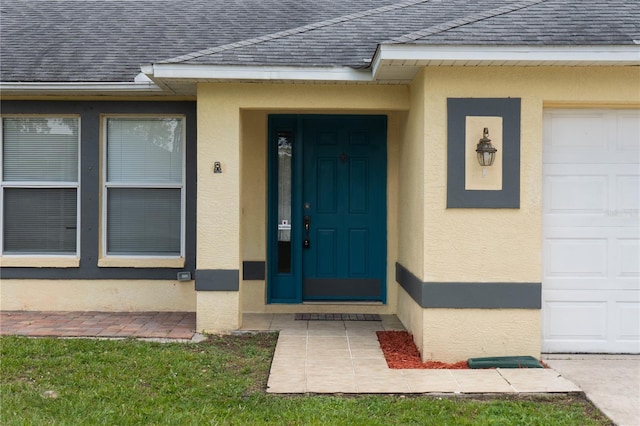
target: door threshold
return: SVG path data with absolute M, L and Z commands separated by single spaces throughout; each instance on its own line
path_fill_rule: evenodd
M 336 305 L 355 306 L 359 305 L 368 306 L 384 306 L 385 304 L 381 302 L 377 301 L 303 301 L 301 305 Z

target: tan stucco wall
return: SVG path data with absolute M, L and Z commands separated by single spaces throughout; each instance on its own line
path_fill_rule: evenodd
M 544 107 L 640 107 L 640 71 L 637 67 L 619 68 L 555 68 L 549 67 L 527 68 L 472 68 L 437 67 L 424 69 L 411 84 L 411 107 L 401 157 L 401 203 L 399 253 L 400 262 L 423 282 L 541 282 L 542 190 L 542 120 Z M 447 98 L 508 98 L 522 98 L 520 209 L 447 209 Z M 410 297 L 401 289 L 398 316 L 412 333 L 419 347 L 424 349 L 423 358 L 453 361 L 474 356 L 509 354 L 523 354 L 540 355 L 540 310 L 422 309 L 422 323 L 417 319 L 420 315 L 412 301 L 403 302 Z M 422 225 L 424 251 L 411 232 Z M 423 159 L 422 180 L 415 180 Z M 415 199 L 421 202 L 419 207 L 414 206 Z M 422 254 L 418 263 L 415 252 Z M 483 230 L 479 232 L 478 224 L 483 224 Z M 420 156 L 421 161 L 415 161 L 414 156 Z M 405 183 L 416 188 L 404 188 Z M 482 262 L 487 257 L 493 261 Z
M 268 116 L 264 111 L 244 110 L 241 114 L 241 150 L 242 154 L 241 177 L 241 229 L 240 242 L 242 250 L 241 255 L 241 261 L 266 261 L 267 205 L 267 120 Z M 266 302 L 266 281 L 253 280 L 244 282 L 241 275 L 240 286 L 240 294 L 241 312 L 260 312 L 261 308 Z
M 0 310 L 78 311 L 113 311 L 117 312 L 152 311 L 183 311 L 194 312 L 196 308 L 196 295 L 193 281 L 183 282 L 163 280 L 30 280 L 4 279 L 0 282 Z
M 197 244 L 196 248 L 197 258 L 197 269 L 238 269 L 240 256 L 240 215 L 240 116 L 236 105 L 230 105 L 226 98 L 204 89 L 199 97 L 197 105 L 198 122 L 197 127 L 198 134 L 197 149 L 198 154 L 197 189 Z M 221 162 L 222 174 L 213 174 L 213 168 L 215 161 Z
M 425 230 L 424 225 L 424 176 L 426 172 L 424 167 L 425 113 L 425 85 L 424 72 L 420 71 L 410 86 L 410 108 L 403 126 L 401 143 L 399 149 L 399 176 L 398 201 L 401 206 L 398 212 L 398 262 L 419 277 L 423 276 Z M 396 293 L 398 298 L 396 313 L 398 317 L 408 330 L 413 333 L 416 344 L 421 350 L 422 340 L 423 310 L 398 284 Z
M 424 209 L 425 250 L 422 279 L 426 281 L 499 282 L 541 282 L 541 262 L 542 138 L 543 106 L 548 105 L 579 104 L 585 107 L 616 104 L 623 105 L 638 105 L 640 101 L 640 72 L 637 67 L 619 68 L 532 68 L 467 68 L 444 67 L 425 69 L 424 186 L 425 190 Z M 465 98 L 518 97 L 522 99 L 521 122 L 521 164 L 520 209 L 446 209 L 447 113 L 446 98 Z M 487 256 L 496 261 L 482 263 L 481 259 Z M 410 268 L 419 278 L 422 271 Z M 479 232 L 478 223 L 483 225 L 483 231 Z
M 200 291 L 196 293 L 196 331 L 201 332 L 225 332 L 238 329 L 241 324 L 241 313 L 239 310 L 239 292 L 233 291 Z
M 241 195 L 241 231 L 242 261 L 262 261 L 266 260 L 267 188 L 267 123 L 268 115 L 265 111 L 243 110 L 241 116 L 241 126 L 242 138 L 241 149 L 242 155 L 241 178 L 242 182 Z
M 399 155 L 399 202 L 402 207 L 399 211 L 398 222 L 399 235 L 398 254 L 399 262 L 420 278 L 423 274 L 425 234 L 424 221 L 424 197 L 425 185 L 432 185 L 425 177 L 431 173 L 435 173 L 444 166 L 439 164 L 436 170 L 426 170 L 424 162 L 424 151 L 425 141 L 429 136 L 425 126 L 425 83 L 424 72 L 419 72 L 410 87 L 410 107 L 404 127 L 402 140 Z
M 394 264 L 397 257 L 397 169 L 397 159 L 404 113 L 408 108 L 408 88 L 403 86 L 314 85 L 262 84 L 200 84 L 198 94 L 198 201 L 198 268 L 211 269 L 242 269 L 242 260 L 266 261 L 267 181 L 267 119 L 269 114 L 280 113 L 323 114 L 388 114 L 388 293 L 386 305 L 366 304 L 350 307 L 349 312 L 370 312 L 389 313 L 395 311 L 397 293 Z M 276 312 L 301 311 L 300 307 L 281 305 L 266 305 L 266 281 L 241 281 L 238 310 L 242 312 Z M 314 305 L 305 306 L 302 311 L 326 312 L 340 310 L 333 305 Z M 210 170 L 214 161 L 221 161 L 223 169 L 222 175 L 213 175 Z M 227 194 L 222 198 L 216 195 L 224 191 L 237 193 Z M 232 149 L 225 145 L 239 144 L 239 149 Z M 236 228 L 235 234 L 224 227 Z M 215 291 L 206 298 L 215 298 Z M 209 119 L 217 115 L 223 119 Z M 217 211 L 211 211 L 213 202 Z M 226 174 L 239 174 L 228 178 Z
M 423 338 L 421 350 L 423 360 L 436 360 L 446 362 L 455 362 L 475 357 L 531 355 L 529 356 L 540 357 L 540 316 L 538 310 L 512 309 L 424 309 Z
M 413 335 L 413 339 L 421 354 L 423 354 L 423 335 L 424 315 L 425 311 L 402 287 L 398 286 L 398 303 L 396 315 L 408 331 Z

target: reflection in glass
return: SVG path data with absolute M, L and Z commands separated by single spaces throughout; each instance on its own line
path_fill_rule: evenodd
M 56 118 L 3 118 L 3 178 L 5 182 L 78 182 L 78 142 L 79 122 L 77 118 L 60 117 Z
M 292 192 L 291 188 L 292 164 L 292 148 L 293 136 L 292 132 L 279 132 L 277 136 L 278 152 L 278 257 L 278 273 L 291 273 L 291 202 Z
M 108 118 L 107 123 L 107 181 L 112 183 L 117 182 L 152 182 L 181 183 L 183 178 L 183 154 L 182 150 L 184 133 L 183 128 L 183 120 L 179 118 Z

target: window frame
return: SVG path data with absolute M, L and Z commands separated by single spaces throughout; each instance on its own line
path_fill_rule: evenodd
M 99 237 L 100 241 L 100 259 L 99 266 L 130 266 L 125 264 L 121 265 L 117 263 L 113 264 L 108 262 L 111 258 L 116 261 L 121 260 L 141 259 L 164 260 L 176 260 L 185 261 L 186 242 L 186 152 L 187 142 L 186 138 L 187 118 L 185 114 L 101 114 L 100 120 L 101 132 L 101 141 L 100 145 L 101 165 L 100 181 L 101 185 L 100 216 L 101 228 Z M 140 189 L 180 189 L 180 253 L 173 255 L 163 255 L 148 253 L 110 254 L 107 247 L 108 201 L 108 192 L 109 188 Z M 182 122 L 181 184 L 171 183 L 143 183 L 139 182 L 113 183 L 108 181 L 108 127 L 107 123 L 109 119 L 143 120 L 148 119 L 176 119 Z M 153 264 L 148 266 L 156 267 L 161 265 Z
M 82 125 L 81 116 L 76 114 L 1 114 L 0 119 L 0 256 L 4 259 L 32 259 L 36 258 L 53 260 L 58 259 L 79 259 L 81 251 L 81 189 Z M 8 182 L 4 180 L 4 127 L 5 119 L 27 119 L 30 118 L 44 118 L 48 119 L 63 118 L 71 118 L 76 120 L 78 133 L 77 142 L 77 178 L 75 182 L 33 181 L 26 181 Z M 4 221 L 5 192 L 7 188 L 26 189 L 75 189 L 76 193 L 76 245 L 74 253 L 33 253 L 5 252 L 4 241 L 5 236 Z M 74 263 L 72 266 L 79 266 Z M 56 266 L 54 262 L 51 266 Z

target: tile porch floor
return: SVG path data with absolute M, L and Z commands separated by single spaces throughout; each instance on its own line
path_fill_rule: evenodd
M 382 321 L 296 321 L 293 314 L 245 314 L 242 330 L 281 330 L 270 372 L 267 392 L 272 393 L 443 393 L 463 394 L 494 393 L 512 394 L 521 393 L 554 393 L 581 392 L 579 388 L 552 369 L 440 370 L 405 370 L 389 369 L 379 346 L 375 332 L 379 330 L 402 330 L 403 326 L 395 316 L 382 316 Z

